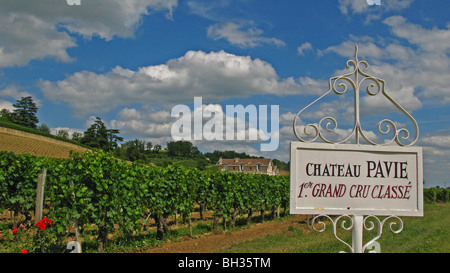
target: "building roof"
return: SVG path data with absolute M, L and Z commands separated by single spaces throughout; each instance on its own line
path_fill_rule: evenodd
M 271 163 L 272 159 L 266 158 L 258 158 L 244 159 L 236 158 L 232 159 L 228 159 L 220 158 L 217 164 L 218 166 L 229 165 L 251 165 L 253 166 L 259 164 L 263 166 L 267 166 Z

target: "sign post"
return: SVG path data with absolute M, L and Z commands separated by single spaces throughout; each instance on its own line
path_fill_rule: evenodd
M 396 216 L 423 216 L 423 198 L 422 149 L 418 147 L 389 147 L 364 145 L 342 144 L 307 143 L 296 142 L 291 144 L 291 174 L 290 211 L 294 214 L 307 214 L 320 215 L 313 219 L 313 224 L 320 216 L 329 215 L 343 215 L 343 219 L 347 220 L 351 223 L 347 230 L 352 229 L 353 235 L 353 244 L 348 246 L 352 251 L 358 253 L 363 252 L 370 244 L 363 246 L 363 232 L 364 226 L 369 227 L 367 219 L 371 220 L 373 229 L 373 220 L 378 221 L 380 236 L 384 222 L 374 216 L 391 216 L 391 220 L 402 221 Z M 337 226 L 337 220 L 333 225 Z M 318 223 L 324 225 L 323 221 Z M 369 216 L 364 218 L 364 214 Z
M 334 236 L 350 248 L 351 252 L 361 253 L 378 244 L 376 240 L 381 236 L 384 224 L 388 222 L 390 230 L 395 233 L 402 232 L 404 222 L 397 216 L 423 216 L 423 167 L 421 147 L 411 147 L 418 139 L 418 125 L 412 116 L 407 112 L 385 92 L 385 82 L 364 72 L 369 67 L 365 61 L 359 61 L 357 56 L 358 48 L 355 46 L 355 60 L 347 61 L 347 68 L 353 65 L 353 72 L 340 76 L 331 78 L 329 82 L 330 90 L 299 112 L 294 119 L 294 134 L 301 142 L 291 142 L 290 213 L 295 214 L 305 214 L 318 215 L 312 219 L 312 227 L 319 232 L 324 231 L 326 226 L 323 218 L 330 220 L 333 225 Z M 406 128 L 397 129 L 397 124 L 386 118 L 378 123 L 378 134 L 387 135 L 392 129 L 391 138 L 379 144 L 369 137 L 370 133 L 362 129 L 360 118 L 360 89 L 362 82 L 367 84 L 366 92 L 371 96 L 381 96 L 388 100 L 410 120 L 415 130 L 414 138 L 406 145 L 404 141 L 409 140 L 410 134 Z M 297 121 L 302 113 L 324 97 L 331 94 L 344 95 L 347 91 L 349 85 L 354 89 L 354 125 L 349 135 L 338 141 L 330 140 L 328 134 L 338 131 L 336 118 L 326 116 L 317 123 L 298 126 Z M 352 231 L 352 246 L 337 236 L 338 221 L 343 229 Z M 363 246 L 363 230 L 371 230 L 378 225 L 378 235 Z M 303 134 L 310 138 L 309 142 L 301 137 L 299 131 L 303 127 Z M 325 143 L 313 143 L 319 138 Z M 340 130 L 340 135 L 351 130 Z M 359 140 L 363 140 L 369 144 L 362 145 Z M 338 215 L 334 221 L 329 215 Z M 382 221 L 376 216 L 386 216 Z M 321 123 L 327 122 L 324 128 Z M 339 92 L 338 87 L 344 90 Z

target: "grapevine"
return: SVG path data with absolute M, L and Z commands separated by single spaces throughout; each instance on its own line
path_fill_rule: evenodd
M 289 198 L 289 180 L 287 176 L 274 176 L 189 169 L 176 166 L 159 167 L 136 163 L 128 164 L 115 158 L 111 154 L 100 151 L 89 151 L 85 153 L 72 153 L 68 159 L 57 159 L 41 158 L 30 155 L 19 155 L 0 151 L 0 208 L 12 211 L 16 214 L 31 215 L 34 211 L 34 199 L 36 195 L 36 178 L 43 168 L 47 169 L 47 178 L 45 186 L 45 214 L 56 223 L 53 231 L 61 239 L 68 235 L 76 219 L 82 234 L 96 235 L 100 251 L 106 247 L 108 235 L 117 231 L 126 236 L 130 236 L 145 229 L 147 219 L 151 216 L 156 222 L 159 238 L 163 238 L 168 228 L 165 220 L 172 215 L 179 214 L 191 224 L 190 218 L 194 208 L 199 207 L 202 213 L 206 210 L 212 211 L 217 221 L 222 216 L 224 227 L 229 220 L 233 226 L 237 215 L 247 215 L 249 224 L 254 211 L 260 211 L 263 221 L 265 212 L 278 210 L 282 207 L 286 208 Z

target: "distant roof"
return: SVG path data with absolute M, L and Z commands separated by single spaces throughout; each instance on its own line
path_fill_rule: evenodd
M 244 159 L 236 158 L 232 159 L 228 159 L 220 158 L 217 164 L 218 166 L 223 165 L 255 165 L 260 164 L 264 166 L 265 166 L 269 165 L 272 160 L 273 159 L 267 158 L 258 158 Z

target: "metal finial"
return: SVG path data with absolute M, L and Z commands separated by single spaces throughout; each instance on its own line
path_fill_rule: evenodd
M 365 72 L 369 66 L 367 62 L 358 60 L 358 46 L 355 44 L 355 49 L 354 60 L 348 60 L 346 66 L 347 69 L 353 68 L 351 72 L 340 76 L 333 77 L 329 79 L 329 89 L 326 93 L 298 112 L 294 119 L 293 126 L 294 134 L 299 141 L 306 142 L 314 142 L 319 138 L 327 143 L 343 143 L 349 141 L 353 136 L 358 145 L 361 137 L 370 144 L 375 145 L 388 145 L 394 142 L 400 146 L 411 146 L 418 140 L 419 132 L 419 128 L 417 122 L 408 112 L 386 93 L 384 80 L 370 75 Z M 354 92 L 354 123 L 352 131 L 348 136 L 341 140 L 336 142 L 327 138 L 323 133 L 331 133 L 336 131 L 338 124 L 335 118 L 328 116 L 323 118 L 317 123 L 310 123 L 303 127 L 303 134 L 311 140 L 307 140 L 299 136 L 297 125 L 297 121 L 305 110 L 306 110 L 326 96 L 331 94 L 344 95 L 350 86 Z M 378 132 L 382 135 L 386 135 L 392 130 L 394 133 L 392 139 L 384 140 L 383 143 L 376 143 L 368 137 L 361 126 L 360 119 L 360 87 L 364 80 L 370 82 L 366 88 L 367 94 L 371 96 L 382 96 L 390 102 L 410 120 L 414 127 L 414 137 L 408 145 L 402 142 L 410 139 L 410 132 L 405 128 L 397 128 L 397 124 L 389 119 L 384 119 L 377 124 Z

